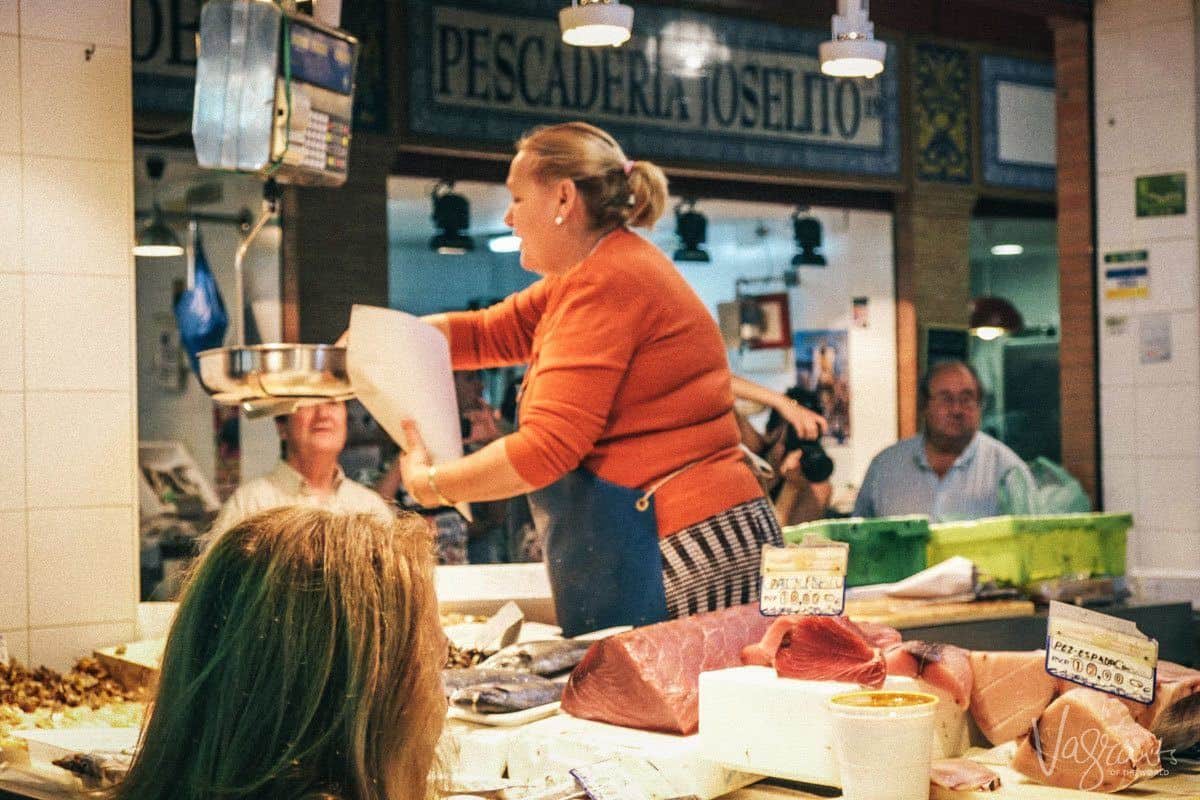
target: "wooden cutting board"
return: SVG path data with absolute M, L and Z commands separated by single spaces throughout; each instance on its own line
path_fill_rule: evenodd
M 932 603 L 920 600 L 889 598 L 876 598 L 865 600 L 847 600 L 844 613 L 852 619 L 874 622 L 898 628 L 914 627 L 1001 618 L 1031 616 L 1036 612 L 1032 601 L 1018 600 L 1001 600 L 943 603 Z

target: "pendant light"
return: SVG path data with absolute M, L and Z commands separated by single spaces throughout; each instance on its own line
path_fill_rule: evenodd
M 1006 299 L 993 296 L 981 296 L 972 300 L 969 321 L 969 330 L 971 334 L 985 341 L 991 341 L 1007 334 L 1015 334 L 1023 328 L 1023 320 L 1018 310 Z
M 819 54 L 822 72 L 827 75 L 844 78 L 873 78 L 883 71 L 887 48 L 886 43 L 875 40 L 873 34 L 873 24 L 869 18 L 869 0 L 837 0 L 838 13 L 832 17 L 832 40 L 819 44 Z
M 132 253 L 136 256 L 161 258 L 180 256 L 184 254 L 184 248 L 172 230 L 166 223 L 158 197 L 158 189 L 165 167 L 165 160 L 160 156 L 152 156 L 146 161 L 147 174 L 151 181 L 153 193 L 152 213 L 146 226 L 138 231 Z
M 567 44 L 580 47 L 619 46 L 630 39 L 634 12 L 631 6 L 621 4 L 618 0 L 573 0 L 572 5 L 560 9 L 559 16 L 562 39 Z

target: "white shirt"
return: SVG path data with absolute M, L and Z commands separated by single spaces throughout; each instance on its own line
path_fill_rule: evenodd
M 272 508 L 297 505 L 321 508 L 332 512 L 353 513 L 359 512 L 375 514 L 390 522 L 395 518 L 394 512 L 378 493 L 346 477 L 341 468 L 337 469 L 332 493 L 322 494 L 311 489 L 301 474 L 285 461 L 281 461 L 269 474 L 242 484 L 228 499 L 214 521 L 208 538 L 212 538 L 257 512 Z

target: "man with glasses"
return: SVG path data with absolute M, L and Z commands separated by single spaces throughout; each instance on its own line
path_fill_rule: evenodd
M 854 516 L 873 517 L 923 513 L 935 521 L 981 518 L 1000 514 L 999 491 L 1002 482 L 1019 481 L 1032 486 L 1033 478 L 1023 461 L 1003 443 L 979 431 L 983 394 L 977 373 L 963 361 L 944 361 L 933 366 L 919 384 L 919 409 L 923 423 L 922 433 L 894 444 L 876 455 L 869 468 L 855 504 Z

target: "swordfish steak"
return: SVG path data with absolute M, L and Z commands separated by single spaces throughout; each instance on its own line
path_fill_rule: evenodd
M 1122 700 L 1132 713 L 1135 721 L 1160 738 L 1163 750 L 1185 750 L 1200 741 L 1200 671 L 1167 661 L 1160 661 L 1157 666 L 1155 698 L 1149 706 L 1129 700 Z
M 1057 679 L 1045 672 L 1045 651 L 972 651 L 969 657 L 973 679 L 970 694 L 970 711 L 981 731 L 994 746 L 1028 733 L 1034 723 L 1054 698 L 1059 688 Z
M 637 729 L 688 735 L 698 730 L 698 684 L 700 672 L 739 666 L 741 649 L 763 638 L 771 619 L 760 614 L 758 604 L 751 604 L 659 623 L 612 636 L 595 643 L 572 673 L 562 696 L 562 710 L 574 716 Z

